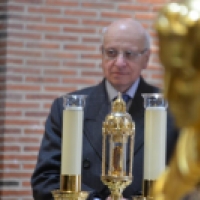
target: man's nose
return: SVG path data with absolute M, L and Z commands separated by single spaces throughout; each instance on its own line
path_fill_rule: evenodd
M 115 65 L 119 67 L 124 67 L 126 64 L 126 59 L 124 57 L 123 53 L 122 53 L 118 54 L 118 55 L 116 59 Z

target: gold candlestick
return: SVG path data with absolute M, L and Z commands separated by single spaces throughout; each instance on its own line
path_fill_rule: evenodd
M 112 105 L 112 109 L 111 113 L 107 116 L 103 125 L 103 132 L 102 165 L 102 174 L 101 178 L 104 184 L 108 186 L 111 192 L 111 198 L 114 200 L 121 200 L 122 196 L 122 192 L 132 181 L 132 173 L 133 153 L 134 143 L 135 129 L 135 125 L 132 120 L 131 116 L 126 112 L 126 105 L 122 98 L 119 92 L 118 98 L 114 101 Z
M 51 191 L 55 200 L 85 200 L 89 193 L 81 191 L 81 163 L 82 147 L 83 113 L 83 108 L 85 104 L 85 100 L 86 96 L 82 95 L 67 95 L 63 97 L 63 103 L 64 107 L 63 114 L 63 123 L 62 144 L 61 165 L 60 186 L 60 190 Z

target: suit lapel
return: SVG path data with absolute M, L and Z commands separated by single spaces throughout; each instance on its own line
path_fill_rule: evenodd
M 106 93 L 104 81 L 99 85 L 96 87 L 90 95 L 87 100 L 85 113 L 84 128 L 84 133 L 88 140 L 91 145 L 99 158 L 101 159 L 102 155 L 101 156 L 102 148 L 102 122 L 106 120 L 105 119 L 106 115 L 110 112 L 111 107 Z
M 135 138 L 134 155 L 135 155 L 139 149 L 143 146 L 144 140 L 144 111 L 143 102 L 143 98 L 141 95 L 144 83 L 142 78 L 140 81 L 140 83 L 136 92 L 129 110 L 129 112 L 131 115 L 136 125 L 135 130 L 136 130 L 135 134 Z

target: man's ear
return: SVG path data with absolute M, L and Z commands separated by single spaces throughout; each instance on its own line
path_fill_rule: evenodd
M 151 52 L 149 48 L 144 54 L 144 58 L 143 69 L 146 69 L 147 68 L 150 57 Z

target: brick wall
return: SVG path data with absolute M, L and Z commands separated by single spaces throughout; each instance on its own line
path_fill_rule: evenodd
M 0 67 L 0 81 L 1 85 L 0 98 L 0 128 L 1 132 L 0 137 L 0 200 L 31 200 L 30 177 L 34 168 L 40 143 L 44 128 L 44 123 L 53 99 L 65 93 L 97 83 L 102 79 L 102 75 L 100 66 L 101 56 L 99 48 L 101 43 L 101 34 L 102 28 L 106 26 L 112 21 L 119 18 L 130 17 L 134 17 L 140 21 L 149 31 L 152 37 L 152 57 L 148 68 L 143 74 L 146 79 L 151 83 L 161 86 L 162 70 L 158 62 L 155 33 L 152 28 L 153 23 L 157 10 L 167 1 L 161 0 L 90 0 L 0 0 Z M 6 22 L 6 13 L 8 17 Z
M 5 94 L 6 88 L 5 84 L 6 78 L 5 80 L 6 68 L 6 36 L 7 31 L 6 29 L 7 17 L 6 0 L 1 0 L 0 3 L 0 189 L 2 186 L 3 176 L 2 171 L 4 167 L 3 164 L 3 156 L 5 149 L 3 145 L 4 143 L 4 138 L 3 136 L 4 132 L 3 128 L 4 124 L 5 111 L 4 107 L 5 103 L 5 98 L 6 100 Z M 1 200 L 1 196 L 0 198 Z

